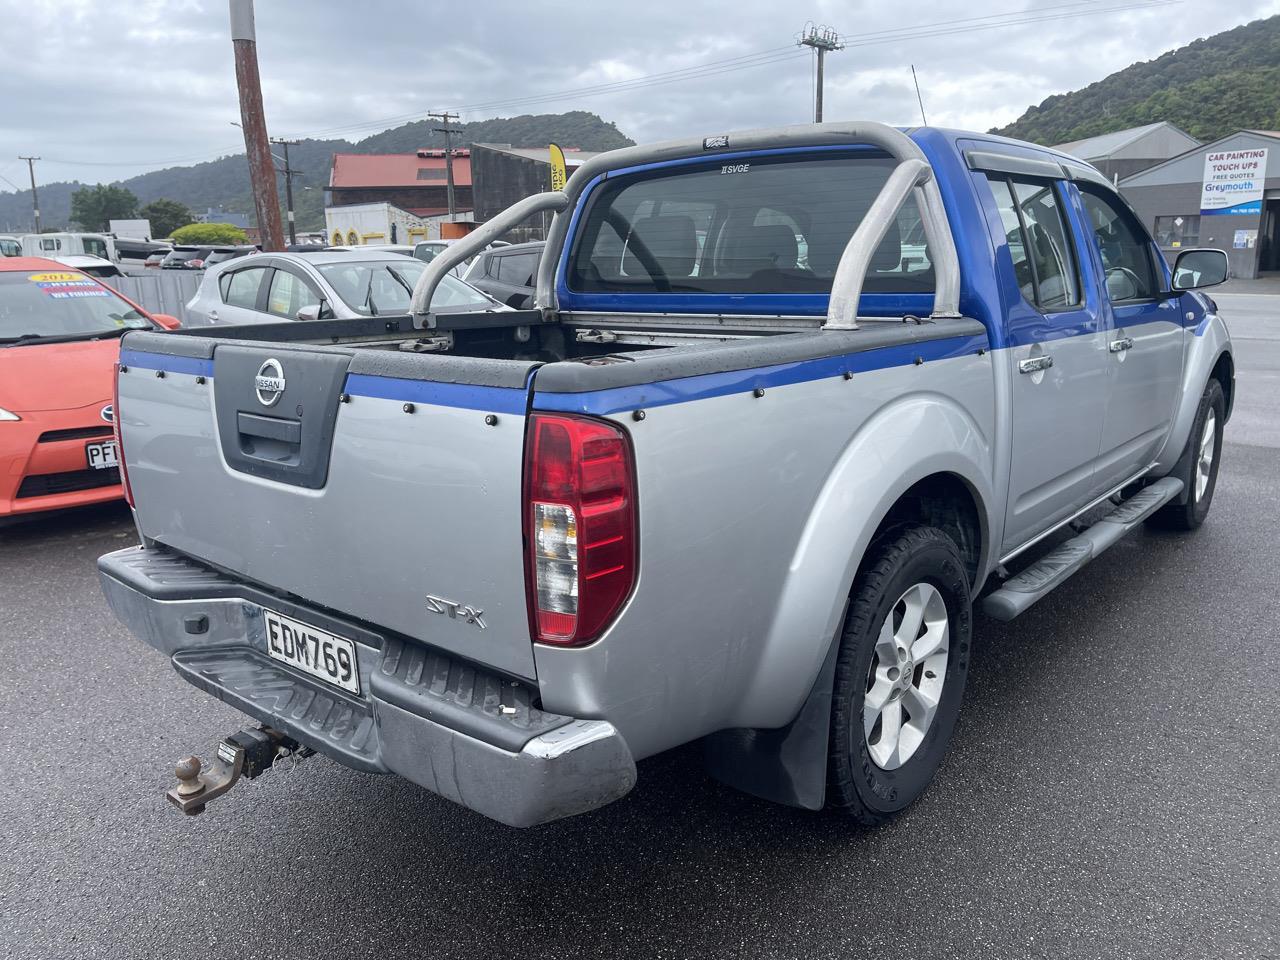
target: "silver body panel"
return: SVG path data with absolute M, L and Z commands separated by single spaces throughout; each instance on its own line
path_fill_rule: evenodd
M 506 412 L 490 427 L 482 410 L 420 404 L 408 415 L 399 401 L 358 395 L 341 405 L 334 432 L 328 480 L 323 488 L 312 490 L 235 471 L 224 459 L 213 410 L 217 376 L 200 386 L 191 374 L 171 373 L 157 379 L 150 370 L 135 368 L 120 377 L 121 427 L 141 529 L 171 547 L 247 578 L 524 677 L 534 676 L 526 606 L 520 507 L 525 418 Z M 485 628 L 428 611 L 428 594 L 482 609 Z
M 859 559 L 880 518 L 910 485 L 935 472 L 951 472 L 966 480 L 982 504 L 995 503 L 993 355 L 963 357 L 770 388 L 758 399 L 750 392 L 651 408 L 638 425 L 622 414 L 614 418 L 630 431 L 636 454 L 642 560 L 640 578 L 628 606 L 606 635 L 586 649 L 536 648 L 539 683 L 547 709 L 610 718 L 638 759 L 722 728 L 781 726 L 795 716 L 831 643 Z

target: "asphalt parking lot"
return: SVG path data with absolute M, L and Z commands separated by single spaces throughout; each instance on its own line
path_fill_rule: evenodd
M 182 819 L 162 797 L 177 757 L 203 751 L 242 723 L 238 714 L 179 680 L 162 657 L 129 636 L 109 614 L 98 588 L 94 559 L 135 539 L 123 507 L 83 511 L 0 529 L 0 944 L 14 958 L 377 957 L 1097 957 L 1259 958 L 1280 956 L 1280 308 L 1280 296 L 1233 292 L 1217 297 L 1237 342 L 1238 394 L 1211 519 L 1195 536 L 1137 532 L 1011 626 L 980 619 L 966 702 L 950 756 L 931 790 L 897 822 L 869 833 L 837 817 L 792 811 L 742 795 L 707 778 L 692 747 L 645 762 L 633 794 L 602 811 L 528 831 L 512 831 L 393 778 L 358 774 L 319 757 L 242 786 L 200 818 Z

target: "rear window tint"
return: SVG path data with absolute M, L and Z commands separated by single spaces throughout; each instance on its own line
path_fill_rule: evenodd
M 580 292 L 695 293 L 829 293 L 837 265 L 847 243 L 896 165 L 892 160 L 864 153 L 820 158 L 755 158 L 743 161 L 717 162 L 607 181 L 592 198 L 572 252 L 568 272 L 569 288 Z M 864 285 L 865 292 L 928 293 L 935 289 L 932 262 L 914 199 L 909 199 L 874 255 Z

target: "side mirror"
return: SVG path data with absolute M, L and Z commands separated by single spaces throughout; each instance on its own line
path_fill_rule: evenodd
M 1228 279 L 1228 256 L 1224 250 L 1205 248 L 1196 248 L 1181 251 L 1176 259 L 1173 270 L 1173 290 L 1182 291 L 1207 287 L 1222 283 Z
M 170 331 L 181 328 L 181 321 L 176 317 L 171 315 L 155 313 L 150 315 L 154 322 L 165 330 Z
M 323 304 L 313 304 L 302 307 L 297 313 L 296 319 L 302 321 L 314 321 L 320 319 L 321 313 L 323 308 Z

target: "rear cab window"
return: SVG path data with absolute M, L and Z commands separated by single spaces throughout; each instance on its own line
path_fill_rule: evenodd
M 726 158 L 611 177 L 590 195 L 565 268 L 564 284 L 571 293 L 680 295 L 696 306 L 697 298 L 749 301 L 756 294 L 812 294 L 805 302 L 806 309 L 821 310 L 845 247 L 897 163 L 873 150 L 843 151 Z M 935 273 L 914 197 L 907 200 L 874 255 L 862 289 L 869 294 L 933 294 Z

